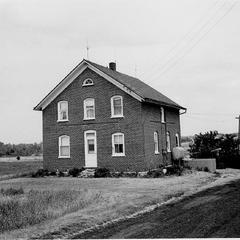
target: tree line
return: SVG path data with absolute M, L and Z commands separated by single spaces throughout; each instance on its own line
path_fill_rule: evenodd
M 37 156 L 42 154 L 42 143 L 24 144 L 25 143 L 17 144 L 12 144 L 8 143 L 6 144 L 2 142 L 0 142 L 0 157 L 7 156 L 28 156 L 35 155 Z

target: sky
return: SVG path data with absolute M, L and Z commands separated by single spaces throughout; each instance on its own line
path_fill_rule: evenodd
M 186 108 L 188 113 L 181 115 L 181 127 L 182 135 L 191 135 L 212 130 L 216 130 L 223 133 L 238 132 L 238 121 L 234 118 L 239 115 L 240 90 L 240 5 L 238 0 L 0 0 L 0 27 L 1 31 L 0 44 L 0 141 L 7 143 L 29 143 L 42 141 L 42 117 L 41 112 L 33 111 L 33 107 L 37 105 L 47 93 L 73 69 L 83 58 L 87 58 L 86 46 L 89 46 L 89 60 L 107 66 L 110 61 L 116 61 L 118 71 L 137 77 Z

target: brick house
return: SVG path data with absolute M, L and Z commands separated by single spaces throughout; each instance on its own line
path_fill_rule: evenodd
M 187 110 L 138 79 L 121 73 L 116 70 L 116 63 L 110 63 L 108 68 L 84 59 L 33 109 L 35 110 L 42 111 L 43 127 L 43 163 L 45 169 L 54 170 L 58 169 L 63 170 L 69 169 L 75 167 L 104 167 L 114 170 L 134 170 L 139 171 L 158 167 L 161 164 L 171 164 L 171 152 L 172 148 L 180 145 L 180 110 Z

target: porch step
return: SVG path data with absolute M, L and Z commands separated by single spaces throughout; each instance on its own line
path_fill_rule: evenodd
M 93 168 L 88 168 L 86 169 L 80 173 L 79 177 L 82 178 L 89 178 L 94 177 L 95 171 L 95 169 Z

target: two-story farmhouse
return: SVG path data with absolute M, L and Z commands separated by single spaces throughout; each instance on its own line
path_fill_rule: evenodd
M 171 152 L 172 148 L 180 145 L 180 111 L 185 109 L 159 92 L 138 79 L 121 73 L 116 70 L 116 64 L 112 62 L 107 68 L 87 60 L 83 60 L 33 109 L 42 111 L 43 125 L 43 150 L 44 168 L 51 170 L 59 169 L 64 170 L 76 167 L 104 167 L 114 170 L 134 170 L 139 171 L 157 167 L 161 164 L 171 164 Z

